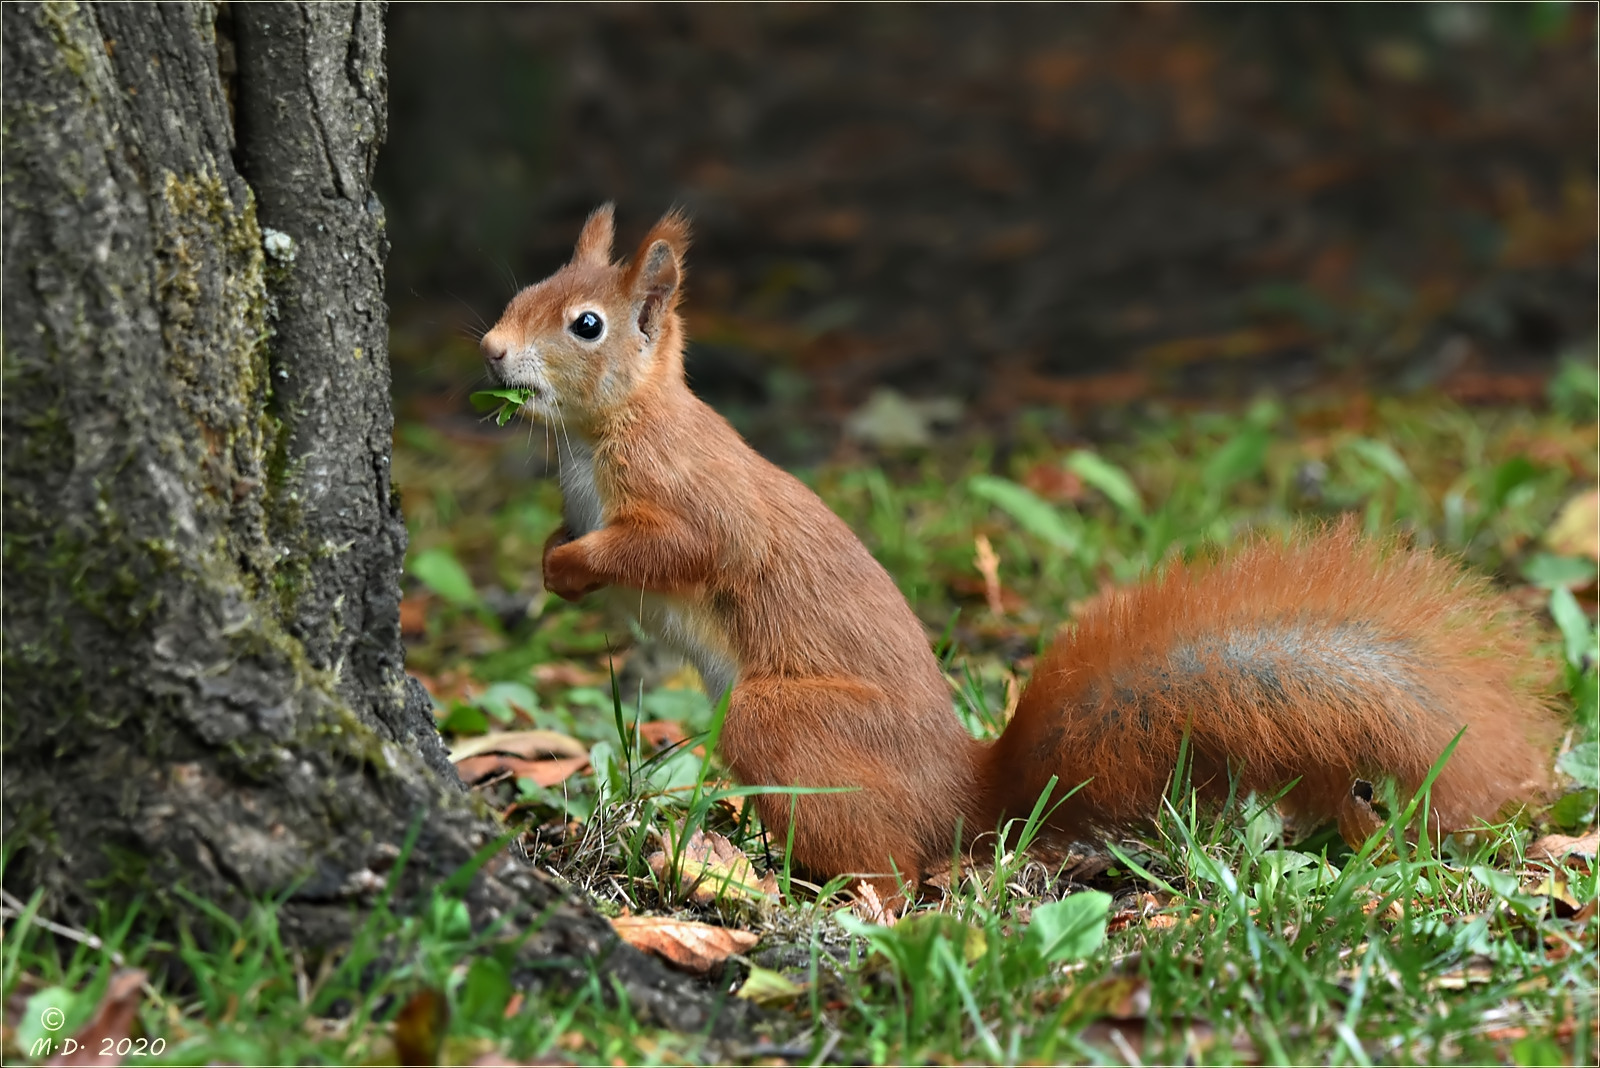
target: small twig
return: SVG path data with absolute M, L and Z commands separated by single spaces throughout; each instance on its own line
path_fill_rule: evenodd
M 104 943 L 98 936 L 59 924 L 35 914 L 31 922 L 51 932 L 97 950 L 105 950 Z M 9 920 L 19 917 L 26 909 L 26 905 L 8 891 L 0 890 L 0 901 L 4 902 L 0 910 L 0 917 Z M 125 966 L 125 962 L 121 954 L 115 951 L 108 951 L 111 961 L 119 967 Z
M 35 914 L 30 922 L 52 933 L 105 953 L 118 968 L 126 967 L 126 960 L 120 952 L 107 949 L 102 939 L 90 933 L 66 926 Z M 7 921 L 20 917 L 26 910 L 26 905 L 10 892 L 0 889 L 0 919 Z M 164 1000 L 147 979 L 140 983 L 141 991 L 154 1002 L 161 1004 Z
M 1002 588 L 998 574 L 999 559 L 986 535 L 979 533 L 974 538 L 975 554 L 974 563 L 984 580 L 986 602 L 991 613 L 998 618 L 1004 615 Z

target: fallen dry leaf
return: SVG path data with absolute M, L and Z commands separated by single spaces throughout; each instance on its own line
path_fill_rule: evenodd
M 1085 497 L 1085 486 L 1081 477 L 1075 472 L 1066 469 L 1058 463 L 1040 462 L 1029 469 L 1022 478 L 1023 485 L 1045 500 L 1057 504 L 1078 502 Z
M 1001 594 L 1001 585 L 998 573 L 999 560 L 988 538 L 980 532 L 974 537 L 975 554 L 974 563 L 983 578 L 986 602 L 991 613 L 997 616 L 1003 615 L 1005 609 Z
M 1548 389 L 1548 375 L 1541 373 L 1496 373 L 1464 367 L 1444 377 L 1438 384 L 1439 391 L 1456 402 L 1471 405 L 1536 403 L 1544 398 Z
M 1526 856 L 1531 860 L 1545 860 L 1558 862 L 1568 856 L 1575 855 L 1594 858 L 1600 850 L 1600 832 L 1592 832 L 1588 835 L 1573 837 L 1556 834 L 1546 835 L 1533 842 L 1528 848 Z
M 101 1054 L 102 1049 L 116 1050 L 119 1041 L 129 1038 L 147 975 L 142 969 L 121 969 L 112 977 L 94 1015 L 75 1037 L 77 1044 L 71 1052 L 62 1052 L 51 1058 L 46 1064 L 65 1066 L 90 1065 L 121 1065 L 127 1054 Z
M 622 940 L 643 951 L 652 953 L 680 968 L 698 975 L 706 975 L 733 954 L 746 952 L 758 943 L 760 937 L 754 933 L 664 917 L 630 916 L 611 919 L 612 926 Z
M 669 838 L 666 851 L 658 851 L 647 858 L 647 864 L 662 883 L 669 883 L 674 853 L 678 855 L 678 892 L 696 904 L 707 905 L 722 902 L 745 902 L 764 906 L 777 901 L 778 888 L 775 876 L 771 874 L 758 878 L 748 857 L 721 834 L 696 829 L 683 844 L 680 851 Z
M 1600 559 L 1600 491 L 1590 489 L 1567 502 L 1545 534 L 1544 542 L 1551 551 L 1559 555 Z
M 506 771 L 518 778 L 528 778 L 543 788 L 557 785 L 589 766 L 588 756 L 537 760 L 530 760 L 498 753 L 491 753 L 456 761 L 456 769 L 462 781 L 470 785 Z
M 875 888 L 868 882 L 860 881 L 855 888 L 855 898 L 851 905 L 851 911 L 857 916 L 867 922 L 889 927 L 895 926 L 900 918 L 892 907 L 885 905 Z
M 568 758 L 588 755 L 588 748 L 581 742 L 557 731 L 531 729 L 517 731 L 495 732 L 464 739 L 452 748 L 450 758 L 454 763 L 486 753 L 499 753 L 534 760 L 562 757 Z
M 1521 891 L 1526 894 L 1549 899 L 1553 914 L 1558 918 L 1568 918 L 1575 914 L 1581 906 L 1572 892 L 1564 875 L 1558 872 L 1541 872 L 1536 869 L 1531 872 L 1525 872 Z
M 417 637 L 425 634 L 429 608 L 432 597 L 428 595 L 421 595 L 401 599 L 399 606 L 399 615 L 401 632 L 404 637 Z
M 1487 957 L 1478 956 L 1459 968 L 1437 975 L 1425 984 L 1431 989 L 1441 989 L 1456 990 L 1464 989 L 1470 985 L 1488 983 L 1492 981 L 1495 973 L 1493 963 Z
M 510 1059 L 496 1051 L 491 1051 L 481 1055 L 469 1062 L 469 1068 L 544 1068 L 544 1066 L 561 1066 L 570 1065 L 574 1062 L 550 1055 L 521 1060 Z
M 1122 1019 L 1144 1018 L 1150 1013 L 1151 999 L 1147 980 L 1137 975 L 1115 975 L 1094 982 L 1074 992 L 1075 997 L 1087 1010 L 1099 1015 Z
M 598 686 L 608 681 L 608 675 L 568 662 L 539 664 L 530 671 L 535 680 L 542 684 L 555 686 L 576 687 Z
M 1059 378 L 1028 372 L 1015 376 L 1008 385 L 1017 402 L 1075 408 L 1122 405 L 1135 402 L 1153 395 L 1156 391 L 1149 374 L 1143 370 Z
M 737 993 L 737 997 L 752 1001 L 764 1007 L 772 1007 L 792 1002 L 807 991 L 809 984 L 797 983 L 777 972 L 757 966 L 753 966 L 748 977 Z
M 397 1059 L 401 1065 L 436 1065 L 440 1063 L 439 1052 L 448 1029 L 450 1014 L 448 1000 L 442 992 L 428 986 L 418 991 L 407 1000 L 395 1018 L 393 1040 Z
M 1164 903 L 1154 893 L 1143 893 L 1129 906 L 1119 911 L 1109 919 L 1107 926 L 1108 932 L 1115 932 L 1141 923 L 1146 926 L 1156 928 L 1166 928 L 1176 926 L 1177 917 L 1169 914 L 1163 914 Z
M 518 731 L 498 732 L 465 739 L 451 750 L 451 758 L 463 782 L 473 784 L 495 775 L 508 772 L 519 778 L 527 778 L 544 787 L 555 786 L 588 766 L 589 760 L 586 747 L 577 740 L 555 731 L 531 729 Z
M 1079 1042 L 1101 1049 L 1114 1051 L 1125 1064 L 1141 1064 L 1146 1055 L 1147 1020 L 1141 1018 L 1096 1020 L 1083 1029 L 1077 1037 Z M 1218 1044 L 1219 1038 L 1214 1027 L 1204 1021 L 1193 1020 L 1181 1023 L 1171 1022 L 1163 1029 L 1169 1036 L 1181 1025 L 1186 1059 L 1189 1063 L 1198 1063 L 1203 1059 L 1200 1055 Z M 1247 1036 L 1240 1034 L 1231 1040 L 1233 1057 L 1237 1062 L 1249 1064 L 1260 1063 L 1260 1058 Z
M 464 697 L 473 684 L 471 677 L 466 672 L 452 670 L 443 672 L 436 676 L 418 672 L 411 673 L 440 705 L 436 710 L 436 715 L 443 716 L 448 715 L 448 701 Z
M 658 750 L 680 745 L 687 741 L 688 737 L 681 724 L 675 721 L 648 721 L 638 724 L 638 730 L 643 740 Z M 695 746 L 691 751 L 700 754 L 704 753 L 704 746 Z

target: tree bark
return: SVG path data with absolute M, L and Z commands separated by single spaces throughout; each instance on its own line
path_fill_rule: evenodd
M 145 914 L 168 919 L 188 909 L 176 886 L 234 911 L 271 897 L 287 941 L 337 947 L 381 890 L 411 829 L 417 837 L 395 899 L 416 904 L 493 840 L 499 829 L 454 779 L 420 687 L 405 677 L 397 611 L 405 532 L 389 470 L 392 424 L 382 272 L 387 240 L 371 177 L 385 122 L 382 8 L 357 3 L 172 5 L 58 4 L 4 7 L 4 338 L 4 705 L 6 886 L 24 899 L 42 886 L 52 915 L 90 924 L 100 901 L 143 897 Z M 543 914 L 524 951 L 584 974 L 604 956 L 639 1003 L 675 1026 L 702 1027 L 710 1003 L 648 959 L 617 945 L 605 922 L 502 849 L 486 862 L 463 894 L 476 923 Z

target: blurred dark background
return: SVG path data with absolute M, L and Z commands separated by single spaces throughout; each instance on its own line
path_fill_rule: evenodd
M 780 456 L 825 451 L 876 389 L 959 402 L 963 419 L 1000 425 L 1028 408 L 1086 415 L 1160 396 L 1167 402 L 1314 389 L 1437 390 L 1467 403 L 1532 402 L 1563 354 L 1593 361 L 1596 312 L 1596 73 L 1593 5 L 934 6 L 406 6 L 390 8 L 391 126 L 379 173 L 393 245 L 389 268 L 397 396 L 403 417 L 470 422 L 465 395 L 481 375 L 471 331 L 493 322 L 511 293 L 564 263 L 584 214 L 605 199 L 617 201 L 621 252 L 669 205 L 686 206 L 696 221 L 688 300 L 694 386 Z

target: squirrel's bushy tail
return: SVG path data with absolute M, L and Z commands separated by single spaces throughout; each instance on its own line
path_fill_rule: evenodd
M 1145 584 L 1101 595 L 1045 653 L 1005 735 L 985 754 L 991 795 L 978 825 L 1027 814 L 1051 775 L 1060 777 L 1060 793 L 1093 776 L 1091 782 L 1057 809 L 1049 824 L 1059 833 L 1087 833 L 1099 825 L 1136 822 L 1156 815 L 1187 729 L 1193 784 L 1209 795 L 1225 795 L 1232 773 L 1241 791 L 1273 792 L 1294 778 L 1301 781 L 1283 802 L 1294 815 L 1317 820 L 1338 818 L 1356 780 L 1394 779 L 1404 792 L 1416 789 L 1459 730 L 1466 731 L 1431 791 L 1438 826 L 1451 830 L 1493 818 L 1509 801 L 1530 796 L 1546 778 L 1558 719 L 1538 690 L 1551 678 L 1551 666 L 1537 655 L 1528 626 L 1486 582 L 1440 556 L 1367 539 L 1348 521 L 1281 543 L 1262 538 L 1219 562 L 1172 569 Z

